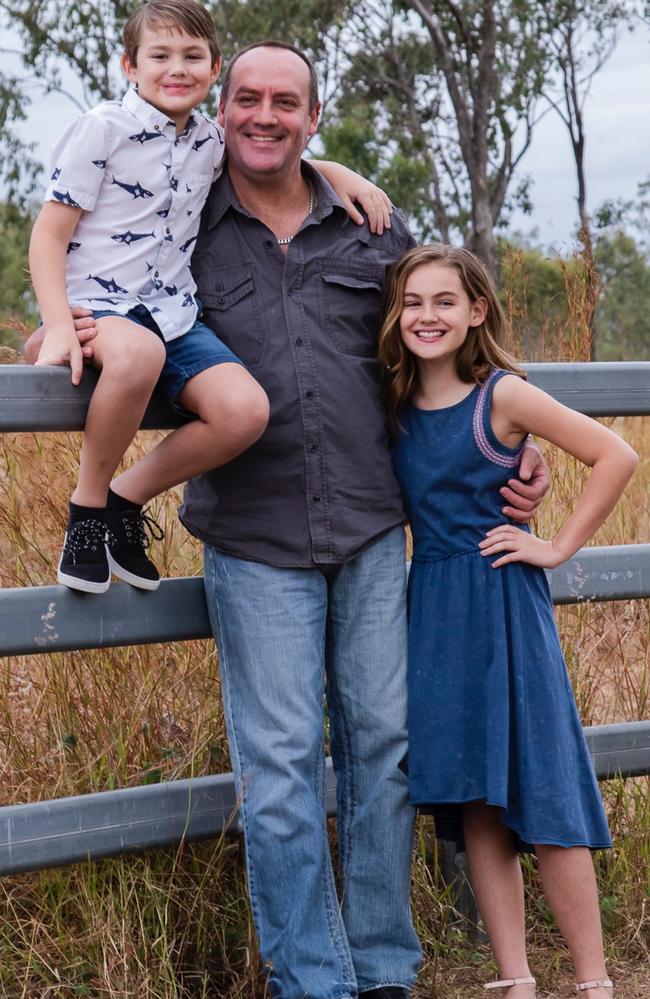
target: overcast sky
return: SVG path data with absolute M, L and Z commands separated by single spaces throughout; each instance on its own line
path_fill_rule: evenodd
M 633 198 L 638 184 L 650 176 L 650 30 L 639 29 L 622 34 L 614 54 L 594 80 L 586 108 L 586 131 L 587 189 L 589 210 L 593 211 L 607 198 Z M 556 113 L 549 113 L 537 124 L 532 144 L 521 164 L 521 170 L 533 178 L 531 193 L 534 208 L 532 216 L 515 215 L 511 226 L 525 234 L 536 233 L 536 240 L 545 246 L 563 253 L 569 252 L 577 216 L 575 197 L 576 188 L 575 173 L 568 134 Z M 43 163 L 49 163 L 50 150 L 61 130 L 80 113 L 70 100 L 60 95 L 52 94 L 36 99 L 22 134 L 36 138 Z M 1 34 L 2 48 L 11 42 L 6 33 Z

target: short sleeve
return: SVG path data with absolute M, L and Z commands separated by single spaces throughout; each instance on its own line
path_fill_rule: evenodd
M 222 127 L 217 123 L 213 123 L 216 131 L 215 154 L 213 168 L 213 182 L 219 178 L 223 172 L 225 153 L 225 141 Z
M 58 141 L 53 151 L 51 173 L 44 200 L 57 202 L 90 211 L 94 209 L 103 179 L 109 153 L 108 124 L 93 110 L 83 115 L 68 127 Z

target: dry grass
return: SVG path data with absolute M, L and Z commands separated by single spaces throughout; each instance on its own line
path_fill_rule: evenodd
M 186 999 L 265 995 L 245 898 L 241 844 L 226 841 L 6 879 L 0 890 L 0 995 L 9 999 L 71 999 L 76 996 L 110 999 Z M 1 804 L 26 801 L 229 770 L 215 653 L 211 642 L 190 643 L 6 659 L 0 667 Z M 65 521 L 65 508 L 77 462 L 79 438 L 73 435 L 6 435 L 0 439 L 0 583 L 4 587 L 52 583 Z M 650 718 L 648 670 L 649 625 L 647 601 L 562 608 L 557 616 L 584 723 Z M 610 966 L 625 999 L 640 999 L 650 994 L 650 921 L 647 914 L 650 841 L 650 801 L 647 781 L 608 781 L 603 788 L 616 848 L 597 857 Z M 479 983 L 494 976 L 487 946 L 474 943 L 454 914 L 435 863 L 431 826 L 421 822 L 414 868 L 414 909 L 426 952 L 418 999 L 456 999 L 480 995 Z M 594 542 L 604 544 L 648 541 L 650 469 L 649 419 L 618 419 L 612 425 L 642 454 L 642 464 L 624 499 Z M 527 872 L 533 967 L 548 998 L 569 995 L 570 967 L 531 868 Z M 167 535 L 158 552 L 165 575 L 201 573 L 200 547 L 182 531 L 176 519 L 177 493 L 154 504 Z M 554 486 L 537 528 L 542 534 L 558 525 L 583 476 L 573 462 L 549 450 Z M 543 343 L 555 342 L 555 356 L 580 358 L 586 346 L 578 323 L 558 346 L 558 330 L 544 330 Z M 580 309 L 580 287 L 566 291 L 576 315 Z M 150 447 L 153 435 L 143 435 L 138 447 Z M 580 282 L 579 267 L 567 279 Z

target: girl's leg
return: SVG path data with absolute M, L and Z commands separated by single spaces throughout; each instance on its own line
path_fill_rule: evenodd
M 149 453 L 114 480 L 111 487 L 115 493 L 135 503 L 142 505 L 161 492 L 190 478 L 228 462 L 254 443 L 266 429 L 269 413 L 268 399 L 263 389 L 240 364 L 227 362 L 206 369 L 189 380 L 177 399 L 183 407 L 196 415 L 197 419 L 180 427 L 165 438 Z
M 501 822 L 499 809 L 479 801 L 463 805 L 463 825 L 471 881 L 479 910 L 487 931 L 497 964 L 500 979 L 522 978 L 530 976 L 526 952 L 523 880 L 518 855 L 513 844 L 513 833 Z M 503 991 L 509 999 L 531 999 L 535 993 L 534 985 L 516 985 Z
M 104 508 L 106 504 L 108 488 L 115 470 L 136 433 L 165 360 L 165 348 L 159 337 L 149 330 L 125 318 L 112 316 L 97 319 L 97 335 L 93 342 L 93 363 L 102 371 L 91 399 L 85 426 L 78 481 L 71 498 L 74 503 L 86 507 Z
M 570 951 L 577 982 L 607 979 L 605 967 L 599 905 L 594 867 L 590 851 L 584 847 L 564 847 L 548 845 L 536 845 L 541 881 L 555 919 Z M 594 988 L 579 993 L 584 999 L 612 999 L 612 989 Z

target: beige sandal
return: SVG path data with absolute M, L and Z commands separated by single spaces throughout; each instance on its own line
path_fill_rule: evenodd
M 507 988 L 518 985 L 536 985 L 536 981 L 534 977 L 530 976 L 517 978 L 487 983 L 483 987 L 487 990 L 499 988 Z
M 602 979 L 598 980 L 588 981 L 575 984 L 575 991 L 578 992 L 584 991 L 593 988 L 604 988 L 613 989 L 613 982 L 609 979 Z

